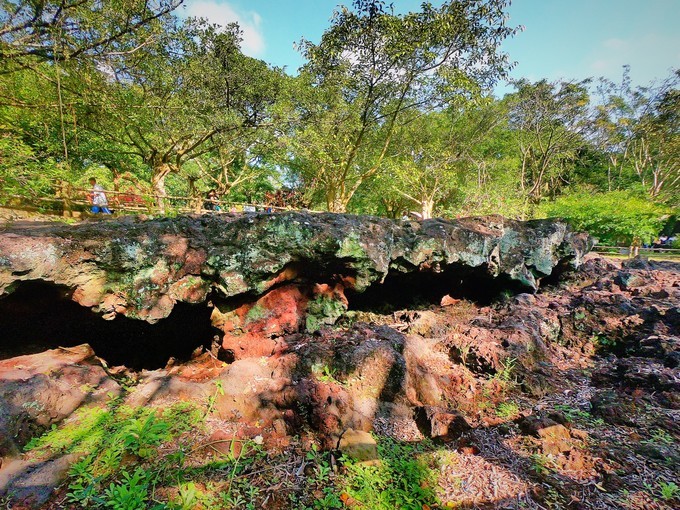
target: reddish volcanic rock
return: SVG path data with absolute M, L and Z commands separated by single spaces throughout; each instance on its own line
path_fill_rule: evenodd
M 62 348 L 50 350 L 38 354 L 18 357 L 0 361 L 0 457 L 17 455 L 20 448 L 32 437 L 68 416 L 81 405 L 108 399 L 108 394 L 115 395 L 121 392 L 119 385 L 109 377 L 89 346 L 82 345 L 72 348 Z
M 254 303 L 247 303 L 231 311 L 223 313 L 216 307 L 212 315 L 212 324 L 224 332 L 222 343 L 223 349 L 231 351 L 235 359 L 242 359 L 251 357 L 268 356 L 285 351 L 286 343 L 279 337 L 283 335 L 295 332 L 299 329 L 303 321 L 308 299 L 297 286 L 289 285 L 270 291 Z

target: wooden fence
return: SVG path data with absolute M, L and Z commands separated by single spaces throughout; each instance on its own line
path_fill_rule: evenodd
M 292 210 L 299 210 L 292 207 L 260 203 L 247 203 L 222 200 L 211 200 L 201 196 L 179 196 L 167 195 L 162 197 L 157 195 L 130 191 L 102 190 L 106 195 L 109 209 L 116 214 L 160 214 L 211 213 L 216 214 L 248 212 L 276 212 Z M 62 213 L 66 216 L 76 216 L 83 212 L 89 212 L 92 204 L 88 197 L 92 194 L 92 189 L 79 188 L 63 181 L 55 184 L 53 196 L 34 195 L 30 196 L 8 194 L 3 196 L 9 198 L 11 203 L 6 205 L 44 209 Z M 305 209 L 310 212 L 318 212 Z
M 680 259 L 680 249 L 669 248 L 665 247 L 640 247 L 638 250 L 638 255 L 648 257 L 654 257 L 674 259 Z M 631 257 L 631 247 L 612 246 L 604 245 L 598 245 L 593 248 L 593 252 L 604 255 L 609 255 Z

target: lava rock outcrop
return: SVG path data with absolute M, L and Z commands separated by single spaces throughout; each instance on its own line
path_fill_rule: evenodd
M 542 279 L 570 265 L 577 266 L 592 244 L 588 236 L 572 233 L 564 222 L 548 220 L 521 222 L 495 217 L 409 222 L 357 216 L 290 212 L 279 214 L 255 214 L 168 218 L 144 221 L 130 218 L 73 225 L 49 224 L 15 224 L 0 231 L 0 296 L 11 292 L 21 281 L 44 280 L 72 289 L 72 299 L 109 319 L 122 315 L 154 323 L 168 316 L 177 302 L 200 303 L 214 297 L 222 302 L 213 320 L 227 336 L 225 348 L 232 349 L 242 334 L 269 338 L 303 328 L 312 331 L 332 322 L 347 308 L 346 290 L 357 295 L 395 275 L 431 275 L 446 280 L 445 288 L 454 291 L 461 285 L 535 290 Z

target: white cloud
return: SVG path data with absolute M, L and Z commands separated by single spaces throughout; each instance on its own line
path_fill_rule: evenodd
M 242 51 L 249 56 L 258 57 L 263 55 L 265 47 L 265 43 L 263 34 L 261 30 L 261 24 L 262 18 L 257 12 L 251 11 L 238 11 L 227 2 L 215 0 L 191 0 L 186 3 L 186 15 L 194 17 L 204 18 L 212 23 L 224 26 L 234 22 L 238 23 L 242 31 Z

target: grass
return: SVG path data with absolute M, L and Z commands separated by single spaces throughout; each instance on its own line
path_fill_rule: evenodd
M 436 492 L 436 470 L 430 454 L 435 450 L 430 442 L 412 443 L 405 443 L 382 437 L 378 443 L 378 451 L 381 462 L 378 466 L 361 464 L 346 460 L 346 472 L 338 482 L 346 501 L 352 500 L 359 507 L 381 510 L 387 510 L 397 508 L 418 510 L 438 504 Z
M 209 417 L 204 406 L 187 403 L 177 403 L 165 409 L 132 408 L 113 398 L 105 408 L 92 407 L 79 410 L 69 419 L 28 443 L 25 453 L 36 458 L 48 458 L 68 453 L 78 453 L 82 456 L 70 469 L 64 492 L 59 497 L 72 508 L 128 510 L 148 509 L 260 509 L 267 498 L 283 498 L 282 507 L 309 510 L 344 508 L 351 502 L 359 508 L 420 510 L 438 505 L 437 476 L 446 456 L 430 442 L 406 443 L 383 437 L 377 438 L 380 461 L 377 465 L 366 465 L 343 457 L 335 461 L 331 454 L 315 446 L 304 452 L 297 441 L 291 450 L 277 454 L 269 453 L 253 441 L 235 439 L 218 451 L 206 437 L 205 419 Z M 299 472 L 300 466 L 304 466 L 304 475 Z
M 647 259 L 653 261 L 663 261 L 676 262 L 680 261 L 680 255 L 672 254 L 653 254 L 643 253 L 642 256 Z M 627 255 L 623 254 L 606 253 L 594 252 L 603 257 L 618 260 L 629 260 L 632 258 Z

